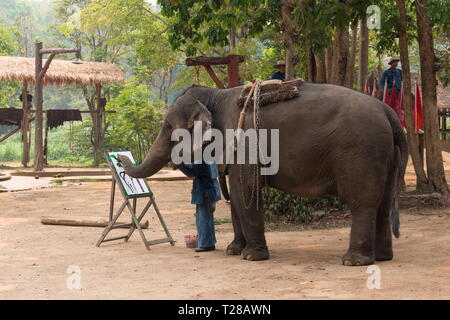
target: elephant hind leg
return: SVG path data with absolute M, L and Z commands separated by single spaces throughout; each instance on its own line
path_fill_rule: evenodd
M 352 224 L 350 236 L 350 244 L 348 250 L 342 259 L 342 263 L 347 266 L 357 266 L 373 264 L 375 260 L 374 251 L 375 229 L 375 222 L 377 211 L 375 207 L 362 207 L 350 209 L 352 213 Z
M 379 208 L 385 191 L 387 171 L 387 166 L 375 165 L 368 160 L 367 163 L 371 163 L 372 167 L 367 167 L 351 168 L 347 166 L 340 170 L 340 175 L 338 179 L 338 186 L 339 194 L 346 202 L 352 214 L 352 220 L 349 249 L 343 257 L 342 262 L 345 266 L 366 265 L 373 264 L 375 260 L 376 225 Z
M 394 197 L 396 193 L 396 188 L 398 188 L 398 174 L 400 158 L 400 152 L 398 148 L 395 151 L 394 162 L 390 170 L 385 189 L 382 201 L 378 209 L 376 223 L 375 257 L 376 261 L 392 260 L 393 256 L 392 243 L 391 220 L 390 221 L 392 207 L 394 203 Z

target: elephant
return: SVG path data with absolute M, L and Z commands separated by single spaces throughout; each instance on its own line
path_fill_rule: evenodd
M 351 89 L 334 85 L 303 82 L 300 87 L 300 95 L 290 100 L 270 104 L 260 108 L 260 128 L 279 129 L 279 168 L 276 174 L 267 176 L 263 179 L 263 184 L 297 196 L 315 198 L 338 196 L 344 201 L 351 212 L 350 246 L 341 259 L 345 266 L 368 265 L 378 261 L 393 259 L 392 234 L 399 237 L 398 200 L 400 185 L 406 169 L 407 159 L 407 145 L 405 133 L 395 113 L 389 106 L 374 98 Z M 175 142 L 171 141 L 171 133 L 178 128 L 192 130 L 193 121 L 201 121 L 206 127 L 211 126 L 221 131 L 237 128 L 241 110 L 237 105 L 242 88 L 219 89 L 193 85 L 178 97 L 167 111 L 164 123 L 147 156 L 140 165 L 133 165 L 127 157 L 119 157 L 126 173 L 133 177 L 142 178 L 153 175 L 171 160 L 171 150 Z M 226 253 L 230 255 L 241 255 L 242 259 L 255 261 L 269 259 L 269 253 L 264 232 L 264 214 L 262 208 L 257 206 L 255 201 L 248 206 L 244 205 L 243 196 L 249 199 L 253 184 L 250 172 L 252 166 L 243 164 L 228 164 L 231 204 L 231 215 L 235 239 L 227 246 Z M 252 111 L 248 109 L 244 124 L 246 129 L 253 126 Z

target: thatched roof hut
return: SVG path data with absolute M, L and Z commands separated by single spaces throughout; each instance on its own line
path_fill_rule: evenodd
M 92 85 L 119 82 L 124 81 L 124 74 L 120 69 L 111 63 L 91 62 L 82 62 L 82 64 L 75 64 L 70 61 L 58 60 L 53 60 L 44 78 L 44 85 Z M 0 81 L 16 80 L 21 82 L 34 83 L 35 77 L 35 58 L 30 58 L 18 57 L 0 56 Z M 45 58 L 42 63 L 45 64 Z

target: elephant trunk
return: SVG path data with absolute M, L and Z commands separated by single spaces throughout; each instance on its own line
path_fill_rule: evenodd
M 127 157 L 119 157 L 122 163 L 125 171 L 129 176 L 136 178 L 145 178 L 151 176 L 156 173 L 165 165 L 170 161 L 171 150 L 169 141 L 165 141 L 168 139 L 163 139 L 161 133 L 157 138 L 154 143 L 150 149 L 148 154 L 141 165 L 135 166 L 133 164 Z

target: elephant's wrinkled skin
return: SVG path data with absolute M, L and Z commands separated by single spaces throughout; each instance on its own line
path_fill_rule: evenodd
M 280 152 L 279 159 L 280 166 L 277 175 L 267 176 L 267 185 L 300 196 L 310 198 L 340 196 L 347 204 L 352 213 L 352 223 L 349 248 L 342 261 L 346 265 L 368 265 L 377 260 L 389 260 L 393 258 L 390 222 L 391 205 L 396 203 L 397 181 L 403 177 L 407 159 L 406 138 L 398 119 L 392 109 L 374 98 L 340 86 L 304 83 L 300 88 L 302 94 L 295 99 L 262 107 L 260 113 L 260 128 L 279 129 Z M 191 128 L 194 120 L 202 120 L 206 127 L 212 120 L 212 127 L 222 130 L 237 127 L 240 110 L 236 104 L 241 88 L 222 90 L 204 87 L 193 86 L 177 99 L 168 111 L 164 126 L 143 163 L 135 167 L 125 158 L 121 158 L 126 172 L 135 177 L 148 177 L 159 171 L 170 159 L 170 152 L 174 143 L 169 139 L 174 128 Z M 254 206 L 245 209 L 241 195 L 239 165 L 229 165 L 231 209 L 235 237 L 226 250 L 228 254 L 239 255 L 248 260 L 262 260 L 270 258 L 265 238 L 263 213 Z M 242 184 L 248 200 L 251 185 L 249 166 L 245 166 Z M 252 113 L 249 109 L 244 128 L 252 128 Z M 398 213 L 393 205 L 393 219 L 397 222 Z M 398 231 L 398 224 L 393 225 L 394 232 Z

